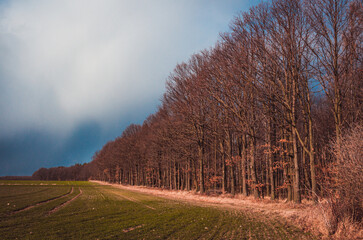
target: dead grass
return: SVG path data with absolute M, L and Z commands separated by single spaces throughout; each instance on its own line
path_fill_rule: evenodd
M 344 226 L 340 226 L 340 231 L 338 231 L 332 236 L 329 232 L 329 227 L 328 227 L 331 216 L 331 212 L 329 210 L 329 205 L 326 200 L 322 200 L 317 204 L 315 204 L 311 201 L 303 200 L 301 204 L 295 204 L 285 200 L 255 199 L 251 196 L 246 197 L 239 194 L 233 196 L 229 194 L 223 194 L 215 196 L 202 195 L 196 192 L 190 191 L 178 191 L 174 190 L 158 189 L 140 186 L 133 186 L 104 183 L 106 182 L 93 181 L 102 184 L 111 185 L 118 188 L 138 192 L 150 194 L 152 195 L 169 199 L 183 201 L 201 206 L 212 206 L 225 209 L 240 210 L 253 215 L 255 213 L 267 215 L 273 217 L 281 217 L 288 222 L 297 226 L 303 230 L 312 232 L 315 235 L 324 239 L 360 239 L 362 236 L 362 227 L 346 222 Z
M 341 221 L 338 224 L 337 230 L 334 235 L 333 234 L 334 239 L 363 239 L 363 228 L 362 223 L 359 224 L 354 222 L 347 218 L 346 218 Z

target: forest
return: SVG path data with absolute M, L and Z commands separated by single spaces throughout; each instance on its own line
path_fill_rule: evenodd
M 186 61 L 178 64 L 166 80 L 166 89 L 157 112 L 147 117 L 142 125 L 132 124 L 125 129 L 119 137 L 106 143 L 103 148 L 95 153 L 90 163 L 68 167 L 40 169 L 33 174 L 33 178 L 45 180 L 80 180 L 93 179 L 122 184 L 136 185 L 179 190 L 196 191 L 201 194 L 216 193 L 240 194 L 257 198 L 284 199 L 299 204 L 304 198 L 316 202 L 321 198 L 332 197 L 337 205 L 336 215 L 348 213 L 356 220 L 362 221 L 363 126 L 362 116 L 363 104 L 363 33 L 363 12 L 362 1 L 354 0 L 273 0 L 259 5 L 234 17 L 230 25 L 230 31 L 220 34 L 219 40 L 214 46 L 194 54 Z

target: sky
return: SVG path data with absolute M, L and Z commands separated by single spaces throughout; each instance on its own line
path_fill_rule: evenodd
M 102 148 L 105 143 L 117 137 L 131 123 L 142 124 L 145 118 L 156 111 L 165 88 L 165 81 L 178 63 L 185 61 L 194 53 L 213 46 L 219 38 L 219 33 L 228 31 L 231 20 L 239 13 L 258 3 L 258 0 L 180 0 L 176 1 L 160 0 L 0 0 L 0 176 L 19 175 L 30 175 L 41 167 L 69 166 L 78 163 L 90 162 L 94 153 Z

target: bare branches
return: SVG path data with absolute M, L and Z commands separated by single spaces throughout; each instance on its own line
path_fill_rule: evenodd
M 363 92 L 362 69 L 363 58 L 362 33 L 363 13 L 361 1 L 339 0 L 274 0 L 263 3 L 236 17 L 232 23 L 230 32 L 221 34 L 219 42 L 212 48 L 191 56 L 188 61 L 178 64 L 168 78 L 161 105 L 156 113 L 148 117 L 141 126 L 132 124 L 115 140 L 107 143 L 93 158 L 92 165 L 96 170 L 91 174 L 92 178 L 123 183 L 162 187 L 173 189 L 196 190 L 202 192 L 216 192 L 241 193 L 258 197 L 284 198 L 299 203 L 304 198 L 316 201 L 325 194 L 321 190 L 327 181 L 323 176 L 329 165 L 336 161 L 327 150 L 330 138 L 335 137 L 338 143 L 341 130 L 352 123 L 362 121 L 362 96 Z

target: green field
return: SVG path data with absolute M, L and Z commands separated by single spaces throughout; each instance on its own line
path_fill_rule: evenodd
M 312 235 L 304 232 L 295 227 L 287 225 L 275 219 L 235 211 L 219 209 L 214 207 L 204 207 L 166 199 L 88 182 L 58 182 L 24 181 L 0 181 L 0 239 L 313 239 Z

